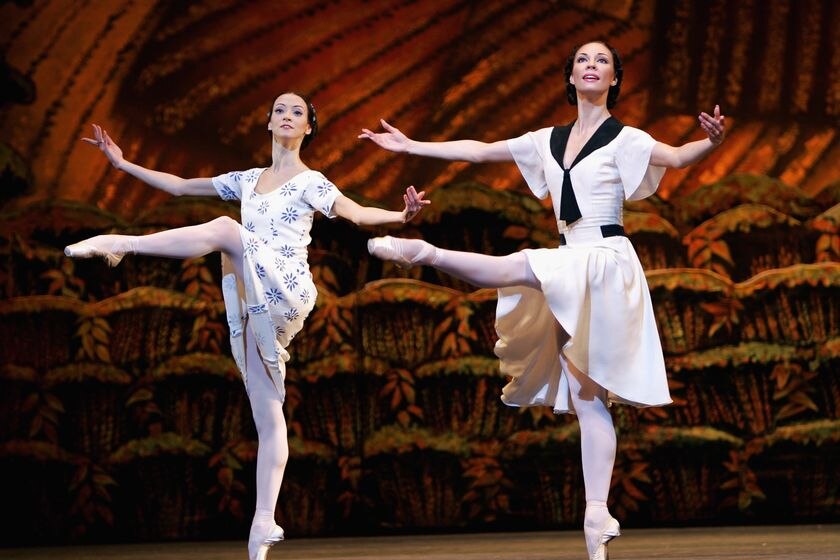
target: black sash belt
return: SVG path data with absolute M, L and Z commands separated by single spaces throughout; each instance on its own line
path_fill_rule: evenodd
M 600 226 L 601 233 L 604 238 L 617 236 L 621 236 L 628 237 L 622 225 L 614 224 Z M 564 234 L 560 233 L 560 246 L 568 245 Z

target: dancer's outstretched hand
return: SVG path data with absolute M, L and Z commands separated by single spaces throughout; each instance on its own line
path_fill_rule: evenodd
M 405 208 L 403 212 L 403 222 L 406 223 L 412 219 L 422 210 L 424 206 L 431 204 L 431 201 L 424 199 L 425 191 L 417 192 L 413 185 L 406 189 L 406 192 L 403 196 L 405 204 Z
M 96 124 L 92 124 L 94 134 L 94 138 L 83 137 L 81 140 L 97 147 L 104 153 L 112 165 L 117 169 L 121 169 L 121 165 L 125 162 L 122 151 L 119 147 L 101 127 Z
M 398 129 L 387 123 L 384 119 L 380 119 L 380 123 L 387 132 L 379 133 L 375 133 L 368 129 L 363 128 L 361 133 L 358 138 L 371 140 L 379 146 L 387 150 L 395 152 L 407 152 L 409 144 L 412 141 Z
M 698 117 L 701 127 L 706 133 L 713 144 L 718 145 L 722 142 L 725 136 L 725 117 L 721 115 L 719 105 L 715 105 L 714 112 L 714 117 L 702 111 Z

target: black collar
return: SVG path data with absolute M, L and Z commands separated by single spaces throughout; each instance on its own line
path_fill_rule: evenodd
M 594 151 L 610 143 L 619 133 L 624 125 L 614 117 L 610 115 L 598 128 L 583 147 L 571 165 L 569 170 Z M 550 139 L 550 146 L 551 152 L 555 159 L 563 170 L 567 171 L 563 164 L 564 155 L 567 143 L 574 122 L 564 126 L 557 126 L 553 128 Z

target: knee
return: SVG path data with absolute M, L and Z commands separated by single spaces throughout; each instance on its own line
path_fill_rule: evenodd
M 210 225 L 213 230 L 220 235 L 230 235 L 234 233 L 238 235 L 239 225 L 235 220 L 227 216 L 221 216 L 209 222 Z
M 506 285 L 519 286 L 525 286 L 536 289 L 540 288 L 539 282 L 533 272 L 527 257 L 524 252 L 520 251 L 501 258 L 505 259 L 505 264 L 501 269 L 507 271 Z
M 236 249 L 241 247 L 239 228 L 239 223 L 227 216 L 221 216 L 207 223 L 208 227 L 205 231 L 208 236 L 208 242 L 214 246 L 219 250 L 236 257 L 237 253 Z

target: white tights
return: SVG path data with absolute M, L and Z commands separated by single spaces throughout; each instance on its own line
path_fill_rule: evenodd
M 578 419 L 581 435 L 581 450 L 586 500 L 584 528 L 587 535 L 587 545 L 592 553 L 590 535 L 597 537 L 607 520 L 611 517 L 607 508 L 607 502 L 616 451 L 616 435 L 612 419 L 607 406 L 607 391 L 570 364 L 569 383 L 572 403 Z M 440 249 L 418 239 L 396 239 L 396 249 L 410 261 L 431 266 L 479 287 L 499 288 L 520 285 L 539 289 L 540 285 L 532 270 L 524 253 L 520 252 L 501 257 Z
M 274 512 L 289 455 L 286 423 L 279 394 L 270 377 L 260 357 L 253 335 L 246 329 L 243 334 L 246 338 L 246 366 L 248 383 L 247 390 L 258 435 L 257 471 L 256 476 L 257 497 L 255 513 L 252 523 L 249 545 L 253 542 L 258 546 L 274 525 Z M 182 259 L 199 257 L 215 251 L 221 251 L 228 259 L 238 276 L 242 277 L 243 250 L 238 223 L 227 217 L 220 217 L 204 224 L 173 229 L 142 236 L 114 235 L 102 235 L 87 240 L 91 245 L 118 254 L 138 254 Z
M 246 338 L 246 364 L 248 384 L 247 389 L 253 417 L 258 433 L 258 447 L 256 477 L 257 500 L 249 541 L 249 550 L 259 545 L 275 524 L 275 508 L 289 456 L 287 428 L 279 393 L 259 355 L 254 336 L 246 329 L 243 334 Z
M 616 452 L 616 434 L 611 416 L 607 406 L 607 391 L 569 363 L 570 373 L 568 379 L 572 404 L 579 422 L 581 437 L 581 451 L 586 501 L 584 527 L 591 555 L 592 551 L 590 540 L 597 537 L 606 522 L 611 516 L 607 508 L 607 502 Z

